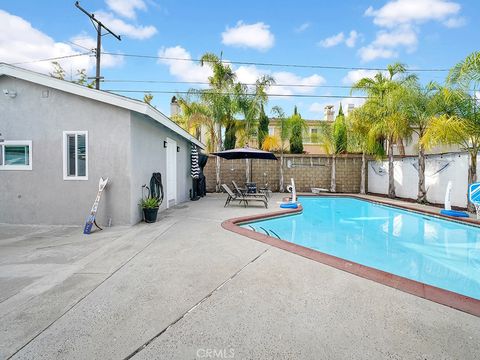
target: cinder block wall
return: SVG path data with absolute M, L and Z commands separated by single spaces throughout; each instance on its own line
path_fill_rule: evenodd
M 294 178 L 298 192 L 310 192 L 312 187 L 316 187 L 328 189 L 330 188 L 332 157 L 327 155 L 293 155 L 289 154 L 284 156 L 284 180 L 286 184 L 290 182 L 290 178 Z M 361 156 L 350 154 L 337 156 L 336 161 L 336 188 L 338 192 L 358 193 L 360 188 L 361 166 Z M 260 186 L 268 183 L 269 188 L 273 191 L 279 191 L 280 167 L 280 161 L 274 161 L 251 159 L 252 173 L 252 180 Z M 221 159 L 221 182 L 231 186 L 231 181 L 234 180 L 241 186 L 246 182 L 246 160 L 229 160 Z M 207 180 L 207 191 L 211 192 L 215 192 L 215 182 L 216 178 L 215 171 L 215 156 L 210 156 L 207 165 L 204 170 Z M 276 155 L 280 160 L 280 155 Z

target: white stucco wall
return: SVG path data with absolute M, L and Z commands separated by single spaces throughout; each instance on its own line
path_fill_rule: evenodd
M 166 199 L 166 195 L 168 190 L 166 172 L 166 148 L 164 148 L 164 142 L 168 137 L 176 141 L 181 150 L 177 154 L 177 185 L 176 183 L 177 204 L 188 200 L 191 186 L 190 167 L 190 145 L 186 140 L 175 133 L 139 114 L 132 113 L 131 122 L 131 160 L 132 166 L 131 189 L 131 222 L 136 223 L 142 219 L 142 213 L 139 205 L 142 195 L 142 184 L 149 184 L 153 172 L 160 172 L 162 175 L 162 181 L 165 198 L 161 206 L 160 211 L 165 210 L 167 206 Z
M 130 197 L 124 195 L 129 193 L 130 185 L 129 175 L 130 171 L 129 155 L 130 111 L 18 79 L 2 76 L 0 80 L 0 87 L 15 90 L 18 95 L 14 98 L 0 95 L 0 132 L 5 140 L 31 140 L 33 152 L 32 171 L 10 171 L 0 170 L 0 222 L 24 224 L 57 224 L 80 225 L 84 223 L 96 196 L 100 177 L 109 177 L 110 181 L 102 198 L 98 211 L 98 223 L 105 225 L 111 217 L 113 224 L 130 224 Z M 89 180 L 63 180 L 63 131 L 77 131 L 88 131 Z
M 426 162 L 426 180 L 427 198 L 429 202 L 443 204 L 448 181 L 452 181 L 453 187 L 451 195 L 452 205 L 466 207 L 467 203 L 468 175 L 468 167 L 469 161 L 467 153 L 451 153 L 440 155 L 428 155 Z M 415 157 L 406 157 L 406 158 L 395 160 L 394 165 L 394 174 L 396 195 L 400 197 L 416 199 L 418 190 L 418 159 Z M 369 161 L 368 166 L 368 191 L 373 193 L 388 194 L 388 161 Z

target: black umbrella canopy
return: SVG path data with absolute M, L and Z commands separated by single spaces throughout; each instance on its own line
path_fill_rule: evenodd
M 228 150 L 212 153 L 212 154 L 229 160 L 240 159 L 260 159 L 273 160 L 277 160 L 277 158 L 274 154 L 270 152 L 252 148 L 244 147 L 246 148 L 240 148 Z

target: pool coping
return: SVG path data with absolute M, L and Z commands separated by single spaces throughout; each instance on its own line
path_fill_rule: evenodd
M 287 209 L 269 213 L 252 215 L 234 218 L 223 221 L 221 226 L 225 229 L 247 237 L 335 268 L 382 284 L 413 295 L 480 317 L 480 300 L 403 277 L 347 260 L 296 244 L 238 226 L 243 223 L 298 214 L 304 211 L 301 205 L 296 209 Z M 375 203 L 426 214 L 471 225 L 478 226 L 478 223 L 469 221 L 459 221 L 455 218 L 441 215 L 427 209 L 424 211 L 402 204 L 395 205 L 380 199 L 373 200 L 352 194 L 308 194 L 297 194 L 303 196 L 322 197 L 329 196 L 354 198 Z

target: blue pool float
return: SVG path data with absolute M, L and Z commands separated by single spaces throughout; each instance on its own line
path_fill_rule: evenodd
M 287 202 L 289 203 L 282 203 L 280 204 L 280 208 L 294 209 L 298 208 L 298 204 L 297 203 L 293 203 Z
M 469 215 L 465 212 L 453 210 L 447 210 L 443 209 L 440 211 L 440 215 L 441 214 L 449 216 L 465 218 L 469 217 Z

